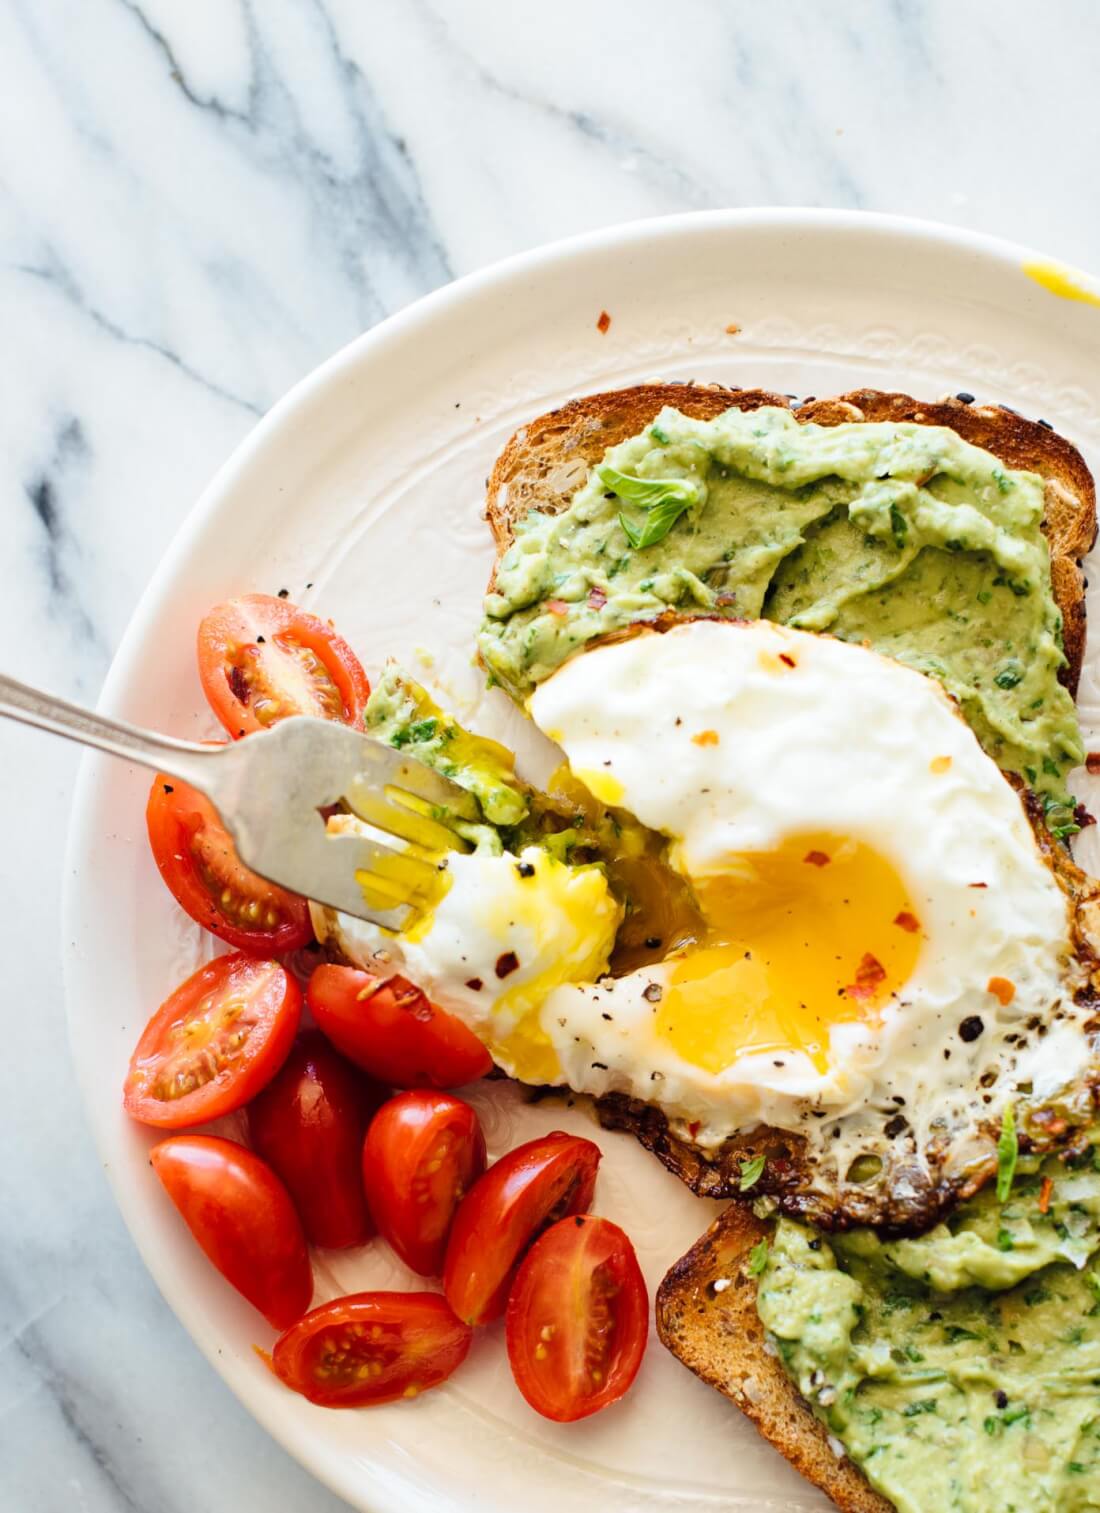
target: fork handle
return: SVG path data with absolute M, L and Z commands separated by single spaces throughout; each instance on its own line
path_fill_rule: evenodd
M 198 744 L 152 733 L 89 710 L 0 674 L 0 716 L 7 717 L 157 770 L 162 770 L 205 791 L 209 785 L 209 769 L 204 765 L 212 755 L 211 749 Z

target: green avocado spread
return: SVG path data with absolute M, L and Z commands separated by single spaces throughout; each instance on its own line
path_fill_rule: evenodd
M 520 700 L 580 646 L 598 636 L 667 611 L 775 621 L 860 642 L 938 679 L 954 698 L 989 755 L 1052 799 L 1063 799 L 1066 772 L 1083 758 L 1073 701 L 1056 677 L 1064 662 L 1061 617 L 1051 591 L 1049 552 L 1041 530 L 1044 482 L 1033 473 L 1012 470 L 947 428 L 901 423 L 800 424 L 787 410 L 771 407 L 749 412 L 733 409 L 705 422 L 666 407 L 646 432 L 611 448 L 564 511 L 552 517 L 534 510 L 516 525 L 515 540 L 501 560 L 479 637 L 480 654 L 491 675 Z
M 1067 1513 L 1100 1508 L 1100 1174 L 1091 1151 L 1083 1164 L 1021 1157 L 1014 1186 L 1002 1206 L 992 1185 L 959 1208 L 949 1221 L 916 1240 L 882 1241 L 867 1229 L 827 1238 L 782 1217 L 761 1267 L 756 1306 L 772 1344 L 807 1402 L 877 1489 L 903 1513 Z

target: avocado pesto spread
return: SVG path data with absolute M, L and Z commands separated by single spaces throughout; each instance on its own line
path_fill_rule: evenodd
M 389 665 L 372 690 L 364 714 L 364 729 L 373 737 L 408 753 L 471 792 L 488 826 L 513 827 L 527 816 L 528 806 L 515 772 L 512 753 L 498 743 L 467 731 L 433 701 L 425 689 L 394 665 Z
M 668 610 L 749 619 L 760 617 L 862 643 L 937 678 L 955 698 L 988 754 L 1054 800 L 1064 798 L 1066 772 L 1083 757 L 1072 699 L 1056 678 L 1063 661 L 1060 614 L 1051 593 L 1049 551 L 1041 531 L 1044 483 L 1037 475 L 1009 469 L 947 428 L 905 423 L 800 424 L 787 410 L 770 406 L 750 413 L 734 409 L 704 422 L 665 408 L 647 431 L 610 449 L 561 515 L 532 512 L 516 526 L 515 540 L 501 559 L 478 642 L 489 673 L 520 699 L 579 647 L 593 638 Z
M 1091 1151 L 1082 1165 L 1022 1157 L 1010 1196 L 1001 1206 L 991 1185 L 959 1209 L 950 1221 L 916 1240 L 884 1242 L 867 1229 L 826 1238 L 790 1220 L 779 1219 L 758 1284 L 757 1309 L 784 1367 L 808 1403 L 870 1480 L 903 1513 L 1065 1513 L 1100 1508 L 1100 1178 Z

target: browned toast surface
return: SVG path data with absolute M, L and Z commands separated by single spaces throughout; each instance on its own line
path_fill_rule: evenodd
M 748 1207 L 737 1203 L 726 1210 L 662 1281 L 656 1299 L 656 1325 L 663 1344 L 700 1378 L 726 1395 L 748 1416 L 762 1435 L 802 1474 L 848 1513 L 890 1513 L 893 1505 L 871 1488 L 858 1467 L 832 1449 L 826 1429 L 815 1417 L 777 1359 L 766 1348 L 765 1332 L 756 1309 L 757 1282 L 747 1271 L 750 1249 L 769 1233 L 769 1226 L 756 1219 Z

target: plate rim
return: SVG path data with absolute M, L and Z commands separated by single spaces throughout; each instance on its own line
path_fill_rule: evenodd
M 1000 264 L 1052 263 L 1071 279 L 1096 284 L 1090 273 L 1023 243 L 941 221 L 877 211 L 815 207 L 754 207 L 700 210 L 619 222 L 544 243 L 477 268 L 409 303 L 350 340 L 297 380 L 239 441 L 182 518 L 138 599 L 112 658 L 95 707 L 110 714 L 133 675 L 156 610 L 192 546 L 250 466 L 282 428 L 323 391 L 374 354 L 430 325 L 440 314 L 495 286 L 504 286 L 593 251 L 622 250 L 707 229 L 736 233 L 757 228 L 861 234 L 909 244 L 953 247 Z M 188 1326 L 182 1292 L 159 1274 L 141 1230 L 141 1208 L 106 1157 L 89 1068 L 77 1053 L 81 995 L 95 990 L 83 984 L 73 925 L 80 912 L 80 860 L 96 834 L 92 790 L 102 757 L 86 751 L 79 764 L 68 815 L 59 912 L 66 1034 L 83 1116 L 100 1166 L 133 1243 L 155 1285 L 189 1337 L 247 1413 L 316 1480 L 353 1506 L 379 1513 L 424 1513 L 429 1505 L 407 1486 L 399 1492 L 361 1458 L 345 1464 L 317 1455 L 311 1435 L 286 1436 L 267 1400 L 254 1398 L 236 1362 L 204 1343 Z

